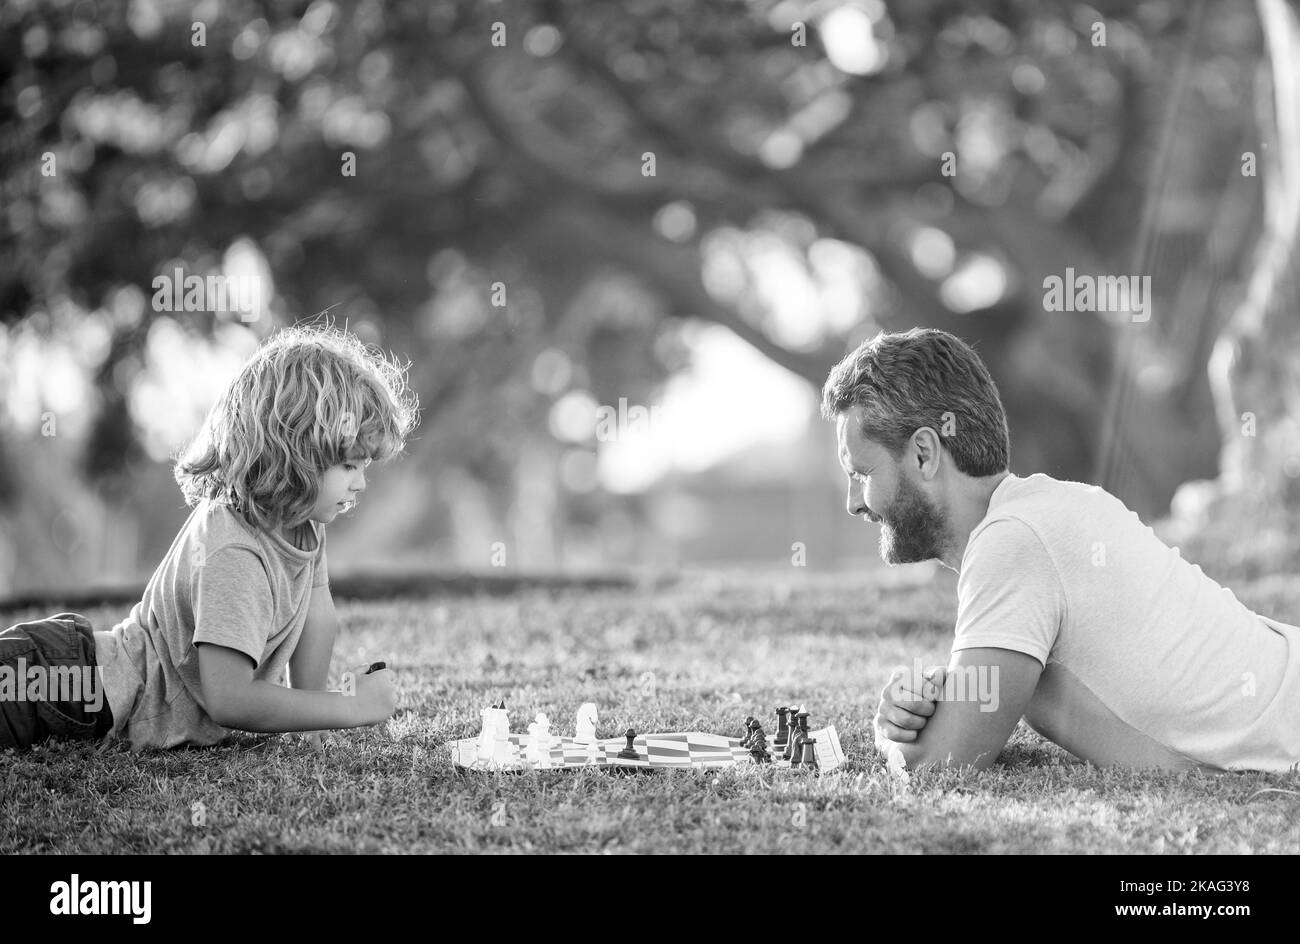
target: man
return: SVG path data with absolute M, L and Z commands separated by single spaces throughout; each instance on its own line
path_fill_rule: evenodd
M 823 389 L 823 415 L 837 424 L 839 459 L 849 479 L 847 512 L 881 524 L 880 553 L 890 565 L 934 559 L 958 573 L 958 609 L 950 662 L 926 680 L 899 670 L 882 693 L 874 724 L 878 746 L 896 769 L 948 765 L 984 769 L 994 762 L 1021 717 L 1037 732 L 1088 762 L 1129 767 L 1283 770 L 1300 763 L 1300 629 L 1261 617 L 1164 543 L 1116 498 L 1096 486 L 1009 473 L 1009 435 L 1000 396 L 984 364 L 970 347 L 946 331 L 918 329 L 870 338 L 832 370 Z

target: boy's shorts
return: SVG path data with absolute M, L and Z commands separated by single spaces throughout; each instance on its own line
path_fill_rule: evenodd
M 45 619 L 17 624 L 0 632 L 0 750 L 11 747 L 21 749 L 48 738 L 97 739 L 110 732 L 114 724 L 101 674 L 97 670 L 94 635 L 89 621 L 82 615 L 63 613 Z

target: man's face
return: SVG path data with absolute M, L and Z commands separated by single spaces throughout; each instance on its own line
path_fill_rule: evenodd
M 848 478 L 847 512 L 856 517 L 862 516 L 881 525 L 880 550 L 882 560 L 891 565 L 941 558 L 947 537 L 947 520 L 942 510 L 919 487 L 908 464 L 910 453 L 906 449 L 900 459 L 895 459 L 886 448 L 861 436 L 859 408 L 855 407 L 837 417 L 837 432 L 840 462 Z

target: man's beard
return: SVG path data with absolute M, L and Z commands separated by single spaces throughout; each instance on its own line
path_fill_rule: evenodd
M 905 476 L 900 475 L 897 493 L 891 505 L 881 513 L 880 555 L 888 565 L 917 562 L 941 558 L 946 540 L 946 521 L 940 509 L 929 500 L 926 495 Z

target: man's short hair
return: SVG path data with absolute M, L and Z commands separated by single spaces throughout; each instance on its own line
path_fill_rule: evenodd
M 1009 436 L 1005 412 L 992 377 L 974 350 L 954 335 L 938 329 L 916 328 L 904 333 L 880 333 L 864 342 L 831 370 L 822 391 L 822 415 L 830 421 L 855 406 L 861 407 L 861 435 L 886 447 L 896 460 L 917 428 L 934 428 L 958 469 L 973 478 L 996 474 L 1009 469 Z

